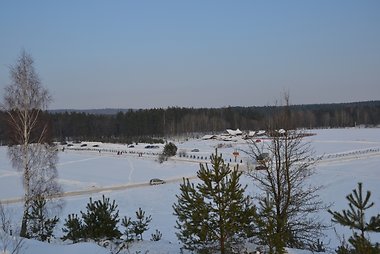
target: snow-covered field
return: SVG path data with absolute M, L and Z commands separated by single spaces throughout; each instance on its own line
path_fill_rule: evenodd
M 179 140 L 172 141 L 178 146 L 178 151 L 185 152 L 187 157 L 176 157 L 162 164 L 158 164 L 156 153 L 160 152 L 162 148 L 145 149 L 145 144 L 139 144 L 132 148 L 122 145 L 95 143 L 87 143 L 86 148 L 76 144 L 70 148 L 82 149 L 76 150 L 67 149 L 60 151 L 58 169 L 60 182 L 65 192 L 65 205 L 61 215 L 61 222 L 56 228 L 55 237 L 62 237 L 62 224 L 69 213 L 77 213 L 84 210 L 90 196 L 96 199 L 104 195 L 116 200 L 121 216 L 134 216 L 134 212 L 140 207 L 153 218 L 148 232 L 144 234 L 144 242 L 135 244 L 130 248 L 130 254 L 138 251 L 152 253 L 180 253 L 180 245 L 176 237 L 174 227 L 176 218 L 172 214 L 172 204 L 177 201 L 175 196 L 179 191 L 179 186 L 183 177 L 195 177 L 200 162 L 207 162 L 207 158 L 218 148 L 218 153 L 222 153 L 227 162 L 235 163 L 232 153 L 237 150 L 241 153 L 236 162 L 242 162 L 240 166 L 244 168 L 247 162 L 247 158 L 241 150 L 247 150 L 246 141 L 238 139 L 236 142 L 213 140 L 192 139 L 187 141 Z M 372 190 L 372 199 L 375 203 L 372 213 L 380 213 L 380 128 L 350 128 L 346 129 L 335 129 L 313 130 L 316 135 L 304 139 L 310 141 L 317 155 L 324 155 L 324 159 L 317 166 L 316 173 L 311 180 L 318 185 L 324 185 L 324 189 L 319 194 L 326 203 L 333 203 L 332 210 L 340 210 L 347 207 L 345 196 L 350 193 L 352 189 L 356 188 L 357 182 L 363 182 L 364 190 Z M 21 204 L 19 200 L 23 192 L 20 174 L 12 168 L 7 157 L 6 147 L 0 147 L 0 199 L 2 203 L 9 203 L 6 207 L 11 210 L 15 219 L 19 219 L 21 215 Z M 105 250 L 93 244 L 70 245 L 58 243 L 48 245 L 34 241 L 27 241 L 24 253 L 109 253 Z M 327 232 L 327 239 L 323 241 L 333 248 L 338 244 L 334 230 Z M 158 242 L 149 242 L 150 236 L 157 229 L 163 233 L 163 239 Z M 154 186 L 147 184 L 151 178 L 160 178 L 165 180 L 166 184 Z M 248 177 L 243 177 L 242 182 L 248 185 L 248 193 L 255 193 L 255 188 Z M 330 215 L 326 212 L 320 216 L 330 223 Z M 351 234 L 347 230 L 337 227 L 338 233 Z M 373 236 L 373 240 L 380 242 L 380 236 Z M 199 149 L 199 152 L 190 152 L 194 149 Z M 304 252 L 292 250 L 298 254 Z M 116 151 L 124 151 L 118 155 Z

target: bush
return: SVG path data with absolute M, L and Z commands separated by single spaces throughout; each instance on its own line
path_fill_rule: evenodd
M 82 221 L 78 216 L 77 214 L 69 214 L 67 219 L 65 219 L 65 223 L 64 224 L 65 228 L 62 228 L 62 231 L 67 234 L 62 237 L 62 240 L 72 240 L 74 244 L 75 243 L 79 242 L 80 239 L 84 237 L 83 225 Z
M 163 154 L 168 157 L 175 156 L 177 152 L 177 147 L 174 143 L 171 142 L 167 143 L 164 147 Z
M 117 209 L 118 206 L 115 203 L 115 199 L 111 204 L 109 198 L 105 198 L 103 194 L 102 200 L 98 200 L 93 202 L 91 198 L 89 203 L 87 205 L 87 209 L 86 213 L 81 212 L 84 224 L 84 231 L 85 237 L 96 240 L 105 239 L 110 239 L 117 238 L 121 236 L 121 234 L 117 227 L 117 223 L 119 222 L 119 212 Z
M 32 203 L 30 214 L 28 216 L 29 220 L 27 234 L 28 237 L 41 241 L 45 241 L 49 239 L 49 238 L 53 236 L 53 231 L 55 226 L 59 221 L 58 217 L 54 216 L 53 218 L 48 218 L 48 215 L 46 207 L 47 203 L 45 198 L 42 196 L 38 196 Z
M 122 225 L 126 228 L 124 233 L 127 242 L 130 242 L 136 239 L 137 240 L 143 240 L 143 233 L 149 229 L 148 226 L 152 219 L 150 215 L 149 216 L 145 216 L 145 211 L 143 211 L 140 207 L 136 213 L 136 220 L 132 221 L 130 217 L 126 217 L 126 215 L 122 220 Z
M 151 234 L 151 241 L 160 241 L 162 238 L 162 233 L 158 230 L 156 228 L 156 232 Z
M 102 200 L 92 201 L 92 197 L 86 207 L 87 209 L 86 213 L 81 211 L 82 218 L 79 218 L 78 215 L 74 214 L 69 215 L 67 219 L 65 219 L 64 227 L 62 231 L 67 234 L 62 237 L 63 241 L 68 239 L 74 241 L 72 242 L 77 242 L 81 239 L 92 239 L 96 241 L 104 239 L 111 239 L 118 238 L 122 235 L 118 229 L 117 224 L 119 221 L 119 211 L 117 210 L 117 206 L 113 200 L 112 204 L 109 199 L 104 197 L 103 194 Z
M 162 163 L 168 159 L 168 157 L 175 156 L 177 152 L 177 147 L 174 143 L 170 142 L 165 145 L 162 153 L 160 155 L 159 153 L 158 159 L 159 163 Z
M 160 163 L 164 163 L 162 162 L 167 161 L 167 156 L 166 156 L 162 153 L 161 152 L 158 156 L 158 162 Z

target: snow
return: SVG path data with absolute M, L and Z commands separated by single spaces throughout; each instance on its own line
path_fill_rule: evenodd
M 104 195 L 117 201 L 120 217 L 127 216 L 133 217 L 136 210 L 140 207 L 153 217 L 149 231 L 144 234 L 144 241 L 131 245 L 131 253 L 149 251 L 150 254 L 167 253 L 179 253 L 181 247 L 175 234 L 175 217 L 172 210 L 183 177 L 194 178 L 199 168 L 199 163 L 207 162 L 210 155 L 218 148 L 218 153 L 222 153 L 227 162 L 235 165 L 233 151 L 241 151 L 237 161 L 242 161 L 241 168 L 243 168 L 249 158 L 242 151 L 247 150 L 247 142 L 239 138 L 231 141 L 192 139 L 172 140 L 178 147 L 178 151 L 184 152 L 188 157 L 177 157 L 161 164 L 155 161 L 163 146 L 158 149 L 145 149 L 145 144 L 139 144 L 130 149 L 125 145 L 86 142 L 87 147 L 81 147 L 79 143 L 72 146 L 73 150 L 67 149 L 60 151 L 58 164 L 59 180 L 65 192 L 65 205 L 55 232 L 56 237 L 62 236 L 61 229 L 67 214 L 83 212 L 90 196 L 97 199 Z M 373 214 L 380 212 L 380 128 L 347 128 L 345 129 L 326 129 L 310 130 L 314 135 L 304 139 L 310 142 L 317 155 L 324 155 L 324 159 L 317 166 L 316 173 L 311 180 L 313 184 L 325 186 L 319 194 L 326 203 L 332 203 L 332 210 L 339 210 L 347 208 L 346 195 L 356 188 L 358 182 L 363 182 L 363 190 L 371 190 L 375 207 L 371 209 Z M 18 199 L 23 195 L 20 173 L 13 170 L 7 156 L 6 147 L 0 147 L 0 199 L 12 212 L 13 218 L 18 221 L 21 217 L 21 204 Z M 50 244 L 27 240 L 25 244 L 25 253 L 110 253 L 93 243 L 69 244 L 56 241 Z M 333 229 L 326 232 L 327 239 L 322 240 L 333 249 L 339 244 Z M 248 184 L 248 194 L 255 194 L 255 188 L 248 177 L 242 177 L 242 184 Z M 149 241 L 151 235 L 157 229 L 163 233 L 163 239 L 158 242 Z M 148 181 L 152 178 L 159 178 L 165 180 L 167 184 L 150 186 Z M 338 232 L 347 236 L 351 234 L 350 230 L 336 226 Z M 326 211 L 320 215 L 328 224 L 332 218 Z M 293 254 L 304 254 L 309 252 L 298 250 L 288 250 Z M 380 236 L 374 235 L 370 239 L 380 242 Z M 117 151 L 123 151 L 122 155 L 117 155 Z M 190 152 L 194 149 L 199 149 L 199 152 Z M 267 142 L 264 138 L 261 142 Z M 95 148 L 94 144 L 100 146 Z
M 32 254 L 52 254 L 50 253 L 59 254 L 68 254 L 66 253 L 75 254 L 89 253 L 98 254 L 109 254 L 109 251 L 106 249 L 93 243 L 80 243 L 67 245 L 63 244 L 56 244 L 52 243 L 48 244 L 43 242 L 40 242 L 35 240 L 31 240 L 25 239 L 24 246 L 26 246 L 22 249 L 25 253 Z

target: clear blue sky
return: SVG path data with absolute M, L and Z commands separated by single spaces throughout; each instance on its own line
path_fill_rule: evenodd
M 83 109 L 94 108 L 145 108 L 175 106 L 200 107 L 249 106 L 271 105 L 281 98 L 284 91 L 289 91 L 292 104 L 347 102 L 380 99 L 380 0 L 328 0 L 248 1 L 198 0 L 148 1 L 142 0 L 128 1 L 66 0 L 62 1 L 42 0 L 34 1 L 0 0 L 0 86 L 2 93 L 4 87 L 9 84 L 9 65 L 13 65 L 23 48 L 34 57 L 36 67 L 44 86 L 48 88 L 54 99 L 50 109 L 67 108 Z

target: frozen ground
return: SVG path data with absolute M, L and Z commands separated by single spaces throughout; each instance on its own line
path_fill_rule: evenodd
M 213 140 L 197 140 L 193 139 L 186 141 L 174 140 L 180 151 L 185 152 L 190 158 L 177 157 L 162 164 L 156 161 L 156 155 L 162 148 L 146 149 L 144 144 L 139 144 L 132 148 L 122 145 L 96 143 L 99 147 L 93 147 L 94 143 L 87 143 L 86 147 L 81 148 L 79 143 L 71 147 L 82 150 L 70 150 L 60 151 L 58 168 L 59 174 L 59 180 L 65 192 L 65 206 L 62 212 L 60 225 L 56 229 L 56 237 L 61 236 L 62 223 L 69 213 L 79 213 L 80 210 L 84 210 L 90 196 L 95 199 L 100 198 L 103 194 L 118 202 L 121 218 L 125 215 L 134 216 L 134 212 L 140 207 L 152 216 L 153 220 L 150 225 L 150 229 L 144 236 L 144 240 L 150 240 L 150 234 L 157 229 L 163 233 L 163 240 L 157 243 L 146 241 L 133 246 L 131 252 L 150 250 L 149 253 L 179 253 L 180 246 L 175 235 L 175 218 L 172 214 L 172 205 L 176 200 L 175 196 L 179 191 L 179 185 L 184 177 L 194 177 L 201 161 L 205 162 L 216 147 L 226 160 L 234 165 L 234 158 L 231 152 L 240 151 L 238 162 L 242 161 L 242 169 L 248 160 L 241 150 L 247 150 L 246 141 L 240 140 L 232 142 Z M 333 203 L 332 210 L 340 210 L 347 207 L 345 196 L 353 190 L 359 181 L 363 182 L 364 188 L 372 191 L 372 200 L 376 203 L 372 213 L 380 213 L 380 128 L 350 128 L 342 129 L 312 130 L 316 135 L 306 138 L 312 145 L 318 155 L 324 155 L 324 160 L 316 167 L 316 173 L 311 180 L 316 184 L 321 184 L 326 187 L 319 194 L 326 203 Z M 12 210 L 15 218 L 21 218 L 19 198 L 23 196 L 20 174 L 12 169 L 7 157 L 5 147 L 0 147 L 0 200 L 4 203 L 11 203 L 6 207 Z M 28 240 L 26 253 L 108 253 L 90 244 L 92 247 L 83 244 L 75 246 L 50 245 Z M 338 243 L 334 232 L 331 230 L 327 232 L 328 240 L 323 241 L 334 248 Z M 167 181 L 165 185 L 153 186 L 148 185 L 149 179 L 158 177 Z M 248 185 L 248 193 L 255 193 L 255 188 L 251 183 L 249 178 L 244 177 L 242 181 Z M 329 223 L 330 217 L 326 212 L 320 215 Z M 338 227 L 338 232 L 349 234 L 350 232 Z M 380 241 L 379 236 L 374 236 L 373 240 Z M 117 151 L 123 151 L 122 155 L 117 155 Z M 196 148 L 200 152 L 190 152 Z M 302 253 L 300 250 L 292 253 Z

